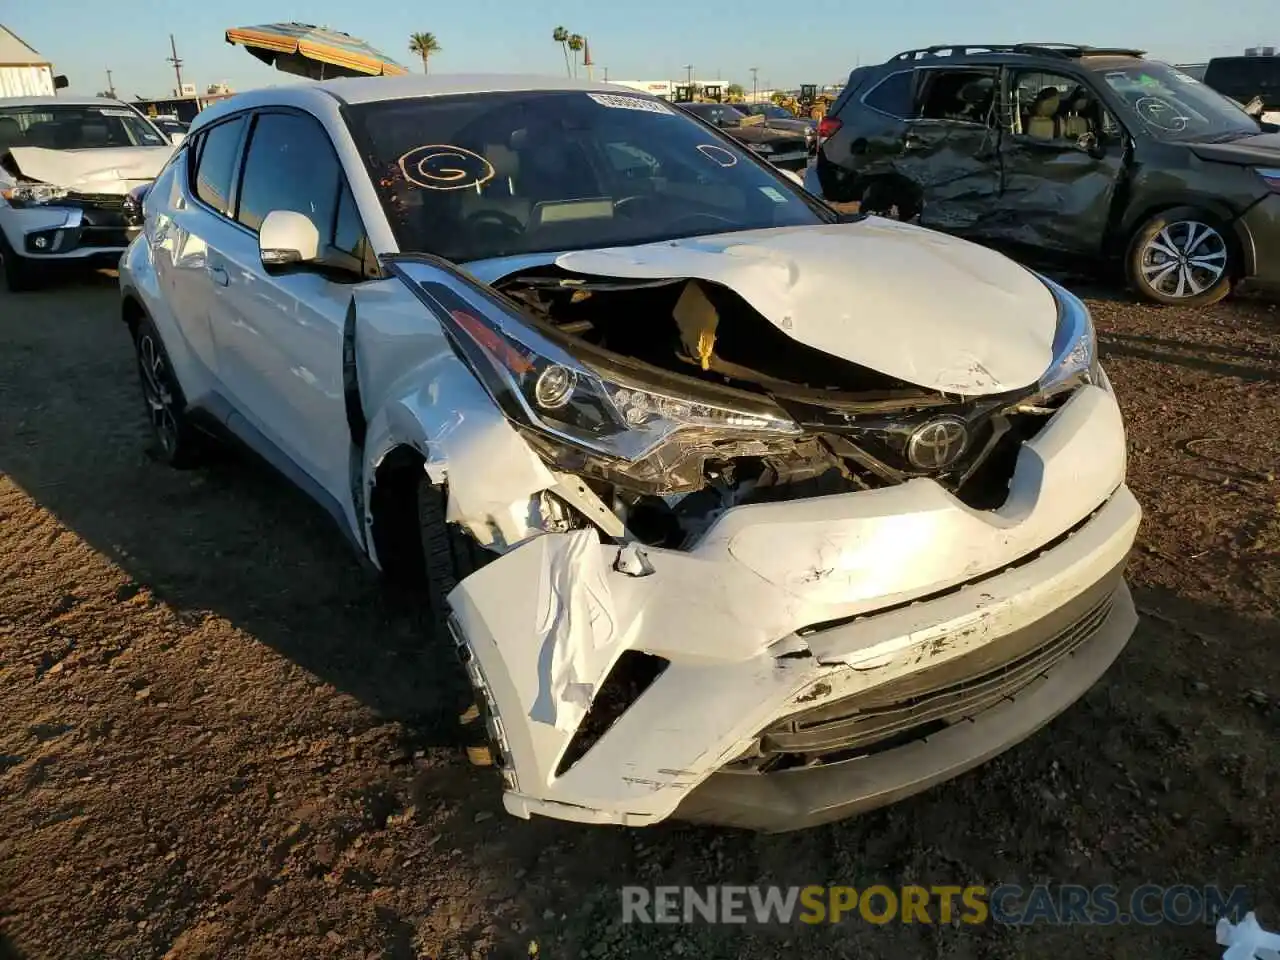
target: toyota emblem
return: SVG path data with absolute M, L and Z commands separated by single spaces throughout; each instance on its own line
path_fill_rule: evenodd
M 941 470 L 954 464 L 964 452 L 968 441 L 968 431 L 965 422 L 955 417 L 942 417 L 931 420 L 917 429 L 911 434 L 906 447 L 907 460 L 917 469 L 933 471 Z

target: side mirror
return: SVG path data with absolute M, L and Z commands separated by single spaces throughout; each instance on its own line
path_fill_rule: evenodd
M 1265 109 L 1263 98 L 1256 96 L 1247 104 L 1243 108 L 1248 115 L 1256 120 L 1260 119 Z
M 55 75 L 53 78 L 53 82 L 55 91 L 65 89 L 69 86 L 69 81 L 66 75 Z
M 259 230 L 259 246 L 261 262 L 270 271 L 314 261 L 319 257 L 320 239 L 318 230 L 309 217 L 293 211 L 277 210 L 269 213 L 263 221 Z
M 184 142 L 186 135 L 182 133 L 174 133 L 169 135 L 169 139 L 172 145 L 176 147 L 180 145 Z

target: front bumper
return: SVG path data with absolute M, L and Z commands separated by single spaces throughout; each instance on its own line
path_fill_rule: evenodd
M 0 208 L 0 225 L 11 248 L 20 255 L 35 261 L 75 260 L 88 258 L 116 260 L 140 231 L 139 227 L 127 225 L 122 215 L 123 197 L 105 196 L 79 201 L 76 206 L 50 205 Z
M 839 817 L 952 776 L 1028 734 L 1084 692 L 1134 628 L 1119 573 L 1135 536 L 1141 510 L 1123 483 L 1126 440 L 1113 395 L 1101 387 L 1078 391 L 1021 451 L 1005 505 L 995 511 L 973 511 L 929 479 L 873 491 L 733 508 L 689 551 L 649 549 L 647 576 L 619 562 L 619 547 L 600 543 L 592 531 L 536 536 L 462 581 L 448 598 L 504 756 L 507 810 L 587 822 L 644 825 L 675 814 L 773 830 Z M 962 681 L 980 680 L 1040 638 L 1053 635 L 1056 623 L 1099 596 L 1112 597 L 1110 610 L 1048 675 L 1052 686 L 1019 688 L 1008 730 L 995 731 L 983 707 L 981 734 L 963 733 L 979 716 L 943 731 L 956 753 L 910 744 L 822 772 L 745 774 L 721 772 L 760 745 L 762 734 L 790 716 L 861 699 L 948 669 Z M 584 702 L 603 702 L 615 667 L 628 651 L 662 659 L 667 666 L 584 751 L 573 750 Z M 722 802 L 739 791 L 745 807 Z M 859 781 L 853 767 L 876 775 Z M 561 759 L 582 753 L 567 769 Z
M 897 747 L 811 767 L 768 773 L 718 771 L 696 788 L 674 813 L 676 818 L 771 832 L 802 829 L 837 820 L 893 803 L 968 771 L 1023 740 L 1074 703 L 1097 682 L 1122 650 L 1136 626 L 1137 614 L 1119 569 L 1051 614 L 1000 639 L 1058 655 L 1048 669 L 1036 670 L 1034 677 L 1007 696 L 998 688 L 983 697 L 989 705 L 934 733 L 922 734 Z M 964 683 L 933 697 L 956 696 Z M 1076 633 L 1079 623 L 1091 629 L 1081 637 Z M 1094 621 L 1099 611 L 1106 611 L 1100 623 Z
M 1240 283 L 1240 289 L 1274 293 L 1280 292 L 1280 194 L 1270 194 L 1252 206 L 1240 219 L 1238 226 L 1242 242 L 1251 248 L 1252 271 Z

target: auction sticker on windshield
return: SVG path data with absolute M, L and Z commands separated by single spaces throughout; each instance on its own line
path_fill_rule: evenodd
M 617 109 L 627 109 L 668 115 L 673 112 L 662 101 L 610 94 L 588 93 L 588 97 L 601 106 Z

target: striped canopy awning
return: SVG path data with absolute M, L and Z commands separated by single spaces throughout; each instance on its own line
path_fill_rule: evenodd
M 278 23 L 228 29 L 224 37 L 229 44 L 239 44 L 260 60 L 284 72 L 314 79 L 354 76 L 373 76 L 406 74 L 407 69 L 360 39 L 341 32 L 299 23 Z

